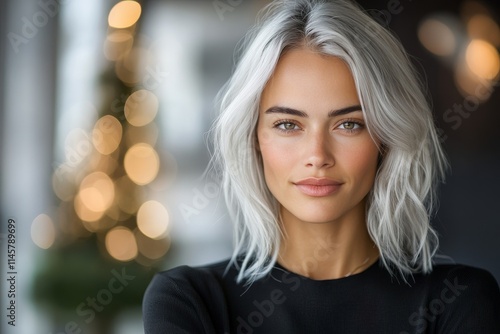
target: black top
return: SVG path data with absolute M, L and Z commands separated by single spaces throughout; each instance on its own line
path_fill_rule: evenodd
M 235 282 L 237 271 L 233 265 L 224 277 L 227 261 L 196 268 L 183 266 L 159 273 L 154 277 L 145 294 L 143 304 L 145 334 L 210 333 L 224 334 L 229 333 L 380 333 L 500 333 L 500 289 L 494 277 L 485 270 L 463 265 L 436 265 L 430 275 L 416 274 L 405 283 L 392 277 L 379 260 L 362 272 L 345 278 L 326 280 L 314 280 L 289 272 L 277 263 L 267 277 L 257 281 L 249 287 Z

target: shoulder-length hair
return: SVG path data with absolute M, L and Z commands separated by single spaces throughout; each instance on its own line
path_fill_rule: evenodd
M 438 238 L 430 223 L 435 201 L 435 189 L 438 179 L 443 179 L 447 164 L 423 87 L 408 57 L 399 41 L 355 4 L 347 0 L 297 0 L 293 1 L 274 1 L 264 9 L 262 18 L 244 40 L 239 61 L 232 76 L 220 92 L 218 99 L 220 112 L 213 126 L 214 153 L 211 162 L 220 174 L 222 188 L 231 220 L 235 222 L 234 251 L 230 263 L 239 267 L 238 282 L 250 283 L 266 275 L 275 264 L 280 246 L 279 204 L 270 192 L 265 182 L 261 158 L 256 148 L 256 128 L 261 94 L 277 63 L 284 51 L 305 46 L 322 54 L 341 58 L 349 67 L 354 78 L 368 130 L 372 137 L 380 140 L 382 156 L 373 187 L 368 196 L 366 215 L 369 234 L 379 249 L 382 264 L 392 273 L 410 274 L 416 272 L 429 273 L 432 269 L 432 259 L 438 247 Z

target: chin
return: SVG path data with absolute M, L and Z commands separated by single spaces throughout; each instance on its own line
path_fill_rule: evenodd
M 315 212 L 308 215 L 306 214 L 296 215 L 297 218 L 302 221 L 306 223 L 317 224 L 322 224 L 329 223 L 336 220 L 340 218 L 338 215 L 328 214 Z

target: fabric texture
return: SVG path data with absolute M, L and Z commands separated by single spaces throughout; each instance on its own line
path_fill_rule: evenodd
M 277 263 L 269 275 L 249 286 L 236 283 L 237 270 L 233 265 L 224 276 L 228 260 L 201 267 L 182 266 L 156 274 L 146 291 L 143 302 L 143 319 L 146 334 L 183 333 L 203 334 L 254 333 L 398 333 L 483 333 L 500 334 L 500 289 L 495 279 L 488 271 L 469 266 L 453 264 L 436 265 L 432 273 L 427 275 L 416 274 L 409 278 L 407 283 L 390 275 L 379 260 L 362 272 L 345 278 L 326 280 L 313 280 L 287 270 Z

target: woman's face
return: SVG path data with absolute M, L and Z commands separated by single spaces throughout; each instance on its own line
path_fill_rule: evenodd
M 323 223 L 345 219 L 363 214 L 365 209 L 365 198 L 373 185 L 377 167 L 378 149 L 367 130 L 353 78 L 347 65 L 339 58 L 321 55 L 305 49 L 297 49 L 286 52 L 280 59 L 273 75 L 264 89 L 261 101 L 257 128 L 258 148 L 261 154 L 266 182 L 271 192 L 281 205 L 282 218 L 296 218 L 305 222 Z

